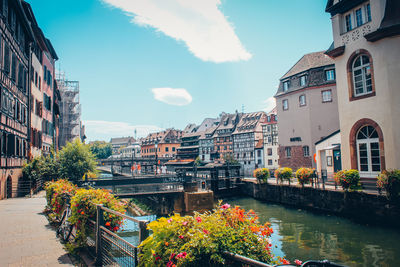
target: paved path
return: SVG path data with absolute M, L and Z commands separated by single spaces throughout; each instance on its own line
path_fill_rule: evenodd
M 43 191 L 32 198 L 15 198 L 0 201 L 0 266 L 60 266 L 74 266 L 63 246 L 58 239 L 55 232 L 49 224 L 47 219 L 42 212 L 46 204 L 46 200 Z

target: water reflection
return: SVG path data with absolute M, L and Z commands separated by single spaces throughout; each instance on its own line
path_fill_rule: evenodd
M 307 211 L 292 209 L 281 206 L 255 200 L 251 198 L 242 198 L 238 199 L 226 199 L 228 203 L 241 206 L 247 210 L 252 209 L 256 211 L 262 224 L 270 220 L 275 233 L 271 236 L 274 246 L 273 251 L 276 255 L 281 256 L 285 255 L 289 260 L 300 259 L 304 260 L 311 259 L 319 260 L 326 259 L 350 266 L 400 266 L 400 246 L 398 242 L 400 239 L 400 233 L 395 230 L 372 226 L 361 225 L 339 217 L 315 214 Z

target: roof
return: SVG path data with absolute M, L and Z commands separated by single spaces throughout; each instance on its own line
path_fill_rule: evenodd
M 284 76 L 279 80 L 281 80 L 285 79 L 299 73 L 315 68 L 328 65 L 332 65 L 334 64 L 334 60 L 325 54 L 325 51 L 321 51 L 319 52 L 315 52 L 304 55 Z
M 125 144 L 129 142 L 135 142 L 135 139 L 132 137 L 122 137 L 118 138 L 111 138 L 110 143 L 114 145 L 121 144 Z
M 333 136 L 334 136 L 339 133 L 340 133 L 340 129 L 336 131 L 325 137 L 320 139 L 320 140 L 315 143 L 315 145 L 317 145 L 322 142 L 332 137 Z
M 236 122 L 240 119 L 240 115 L 239 113 L 236 113 L 232 114 L 225 114 L 222 116 L 218 127 L 217 130 L 230 129 L 234 128 L 236 126 Z
M 142 144 L 153 144 L 157 141 L 159 143 L 179 143 L 183 133 L 182 131 L 171 128 L 172 129 L 166 129 L 166 130 L 154 133 L 151 133 L 142 140 Z
M 235 132 L 234 130 L 233 134 L 238 134 L 250 132 L 253 132 L 257 130 L 257 126 L 262 122 L 263 122 L 266 116 L 266 112 L 260 111 L 258 112 L 246 113 L 242 114 L 241 118 L 239 122 L 236 127 Z
M 263 147 L 263 139 L 259 139 L 256 144 L 255 147 L 255 149 L 262 149 Z

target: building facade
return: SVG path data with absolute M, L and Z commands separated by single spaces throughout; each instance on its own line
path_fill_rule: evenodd
M 219 122 L 220 121 L 216 121 L 213 126 L 209 127 L 199 139 L 199 153 L 200 159 L 204 162 L 208 163 L 214 161 L 215 157 L 215 154 L 214 149 L 215 149 L 213 136 L 218 126 Z
M 262 125 L 263 138 L 263 142 L 264 150 L 263 148 L 264 160 L 264 166 L 272 171 L 276 170 L 279 166 L 279 161 L 278 146 L 279 148 L 278 139 L 278 129 L 277 112 L 275 108 L 267 114 L 267 119 Z
M 141 157 L 148 158 L 153 158 L 157 157 L 170 158 L 172 159 L 176 157 L 177 149 L 180 145 L 182 135 L 182 131 L 174 129 L 166 129 L 166 130 L 154 133 L 149 134 L 146 138 L 142 139 L 141 144 Z
M 379 172 L 386 169 L 400 169 L 400 92 L 399 88 L 400 82 L 400 0 L 373 0 L 367 1 L 329 0 L 326 9 L 331 15 L 334 42 L 326 53 L 334 59 L 337 75 L 337 85 L 340 125 L 342 169 L 359 169 L 361 178 L 374 180 Z
M 213 154 L 214 159 L 224 159 L 225 156 L 229 155 L 233 155 L 233 140 L 232 135 L 236 128 L 236 127 L 240 120 L 241 114 L 237 112 L 233 114 L 228 114 L 224 113 L 220 115 L 221 118 L 217 128 L 216 129 L 213 136 L 214 144 L 214 156 Z
M 119 154 L 122 152 L 121 149 L 125 148 L 134 144 L 136 141 L 134 137 L 122 137 L 118 138 L 111 138 L 110 142 L 112 147 L 112 154 Z
M 339 119 L 336 90 L 335 71 L 335 66 L 333 60 L 322 52 L 315 52 L 303 56 L 280 80 L 280 84 L 276 95 L 278 123 L 279 147 L 279 165 L 282 167 L 289 167 L 295 170 L 301 167 L 315 167 L 313 156 L 315 152 L 315 142 L 337 130 L 339 127 Z
M 232 134 L 233 144 L 233 153 L 234 157 L 242 166 L 243 171 L 244 175 L 251 176 L 255 168 L 262 167 L 256 160 L 255 149 L 260 140 L 262 145 L 263 134 L 262 136 L 262 123 L 266 118 L 266 112 L 253 112 L 251 113 L 247 113 L 241 114 L 240 120 Z M 258 153 L 261 153 L 262 153 L 260 149 Z M 260 158 L 262 157 L 260 154 Z
M 0 91 L 1 109 L 0 113 L 1 119 L 0 129 L 1 133 L 1 165 L 0 188 L 0 199 L 12 197 L 16 194 L 12 188 L 18 185 L 18 181 L 22 174 L 22 165 L 27 161 L 29 144 L 28 140 L 29 124 L 29 110 L 28 112 L 30 85 L 28 76 L 31 63 L 30 56 L 30 45 L 33 40 L 33 33 L 28 20 L 25 15 L 21 0 L 4 1 L 0 1 L 0 43 L 1 49 L 0 66 Z

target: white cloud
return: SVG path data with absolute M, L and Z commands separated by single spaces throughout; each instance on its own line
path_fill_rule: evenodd
M 263 108 L 264 106 L 263 110 L 266 112 L 270 112 L 276 105 L 276 101 L 274 97 L 271 97 L 267 98 L 267 99 L 263 101 Z
M 134 136 L 136 129 L 137 133 L 137 138 L 144 137 L 148 135 L 149 133 L 164 130 L 158 126 L 152 125 L 135 125 L 125 122 L 116 122 L 96 120 L 87 120 L 83 122 L 85 126 L 85 134 L 89 141 L 98 140 L 102 140 L 109 141 L 112 137 Z
M 191 52 L 197 57 L 205 61 L 210 61 L 218 63 L 245 60 L 249 60 L 252 56 L 244 47 L 240 41 L 233 28 L 219 8 L 221 4 L 221 0 L 102 0 L 105 2 L 126 12 L 126 14 L 133 17 L 132 22 L 142 26 L 149 26 L 179 41 L 183 41 Z
M 192 96 L 188 93 L 186 89 L 180 88 L 153 88 L 152 91 L 155 99 L 168 104 L 171 105 L 181 106 L 190 104 L 192 101 Z

